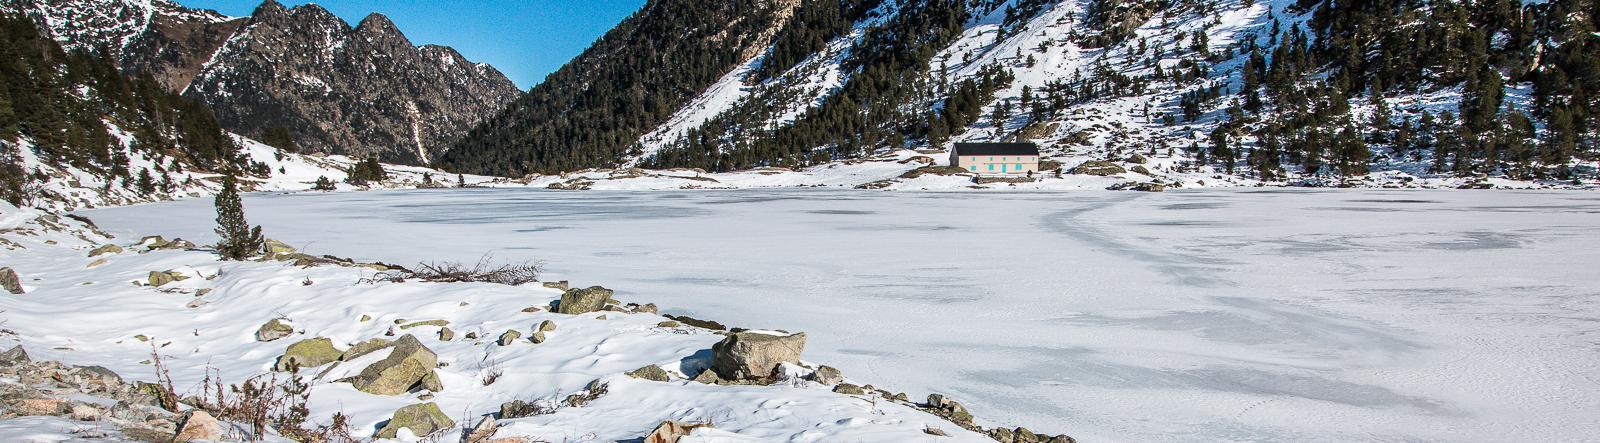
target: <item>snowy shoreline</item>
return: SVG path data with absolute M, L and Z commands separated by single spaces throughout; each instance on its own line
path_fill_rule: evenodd
M 834 369 L 826 380 L 812 373 L 823 366 L 801 360 L 786 364 L 772 379 L 753 384 L 703 380 L 713 363 L 706 353 L 712 343 L 740 333 L 684 317 L 661 317 L 634 304 L 605 307 L 586 316 L 549 313 L 565 286 L 509 286 L 478 283 L 370 283 L 375 271 L 394 268 L 284 250 L 251 262 L 226 262 L 186 241 L 147 237 L 136 243 L 108 236 L 84 221 L 8 206 L 0 208 L 0 245 L 20 274 L 24 293 L 9 296 L 2 304 L 8 328 L 0 344 L 17 347 L 34 366 L 11 366 L 24 379 L 93 365 L 117 373 L 120 379 L 155 382 L 150 349 L 156 347 L 182 397 L 195 396 L 201 383 L 216 375 L 230 384 L 273 371 L 285 346 L 331 337 L 340 349 L 376 338 L 418 337 L 438 354 L 443 388 L 415 390 L 393 398 L 362 393 L 339 381 L 388 352 L 378 352 L 331 367 L 302 369 L 301 376 L 312 375 L 311 418 L 315 424 L 337 412 L 352 418 L 358 429 L 380 429 L 390 413 L 408 404 L 439 403 L 453 417 L 465 412 L 452 429 L 493 423 L 488 435 L 512 438 L 577 438 L 582 441 L 638 438 L 660 422 L 713 423 L 681 441 L 724 441 L 806 435 L 862 441 L 893 441 L 938 436 L 940 441 L 1010 441 L 1067 442 L 1069 437 L 1036 436 L 1024 429 L 979 429 L 963 406 L 938 395 L 924 403 L 841 376 Z M 0 428 L 42 439 L 73 433 L 72 421 L 100 421 L 129 411 L 115 405 L 146 400 L 117 385 L 88 404 L 45 391 L 21 396 L 68 403 L 58 420 L 0 419 Z M 742 410 L 763 410 L 773 401 L 792 405 L 777 407 L 810 418 L 774 426 Z M 144 411 L 162 432 L 181 431 L 182 415 Z M 494 418 L 514 400 L 543 412 L 527 418 Z M 286 339 L 261 342 L 257 326 L 283 320 Z M 532 324 L 538 337 L 532 345 L 504 336 Z M 597 385 L 602 395 L 565 408 L 560 398 L 592 391 Z M 665 369 L 660 378 L 639 379 L 634 368 Z M 127 435 L 112 431 L 107 438 L 130 438 L 148 430 L 129 428 Z M 816 428 L 812 420 L 830 416 L 837 425 Z M 66 335 L 55 331 L 63 322 L 82 325 Z M 85 408 L 94 409 L 93 420 L 76 420 Z M 51 389 L 92 396 L 65 384 Z M 495 373 L 493 385 L 478 383 L 489 372 Z

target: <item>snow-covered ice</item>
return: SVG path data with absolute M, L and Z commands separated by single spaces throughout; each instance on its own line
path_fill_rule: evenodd
M 616 288 L 621 300 L 659 302 L 667 312 L 717 319 L 735 326 L 808 331 L 807 359 L 835 365 L 850 375 L 919 397 L 931 392 L 951 394 L 988 424 L 1010 424 L 1097 441 L 1235 440 L 1399 440 L 1576 441 L 1600 435 L 1600 277 L 1591 270 L 1600 257 L 1600 196 L 1578 192 L 1245 189 L 1162 193 L 946 193 L 779 190 L 623 192 L 555 192 L 518 188 L 297 195 L 250 195 L 245 201 L 252 222 L 308 251 L 403 263 L 443 259 L 474 260 L 488 251 L 505 260 L 544 259 L 553 278 Z M 86 212 L 112 233 L 162 233 L 208 242 L 212 219 L 209 201 L 195 200 Z

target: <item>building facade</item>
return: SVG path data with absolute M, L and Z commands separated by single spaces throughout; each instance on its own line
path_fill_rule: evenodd
M 1033 143 L 957 143 L 951 153 L 950 165 L 981 175 L 1000 175 L 1009 176 L 1037 174 L 1039 170 L 1040 152 L 1037 145 Z

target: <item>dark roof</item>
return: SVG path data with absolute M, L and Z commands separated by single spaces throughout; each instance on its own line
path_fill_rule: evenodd
M 1036 156 L 1040 154 L 1037 144 L 1033 143 L 955 143 L 955 155 L 960 156 L 989 155 L 1028 156 Z

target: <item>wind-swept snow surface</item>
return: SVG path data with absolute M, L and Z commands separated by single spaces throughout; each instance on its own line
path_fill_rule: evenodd
M 930 392 L 951 394 L 989 424 L 1023 425 L 1088 441 L 1355 440 L 1578 441 L 1600 436 L 1600 359 L 1594 348 L 1600 333 L 1600 229 L 1600 199 L 1588 192 L 1228 190 L 1163 193 L 945 193 L 772 190 L 625 193 L 480 190 L 247 197 L 250 220 L 308 250 L 402 263 L 443 259 L 473 260 L 487 251 L 507 260 L 546 259 L 553 277 L 619 289 L 618 299 L 659 302 L 666 312 L 723 320 L 733 326 L 807 331 L 807 359 L 836 365 L 850 375 L 919 397 Z M 210 202 L 196 200 L 89 212 L 89 216 L 113 232 L 161 233 L 206 241 L 211 230 Z M 474 303 L 503 303 L 487 292 Z

